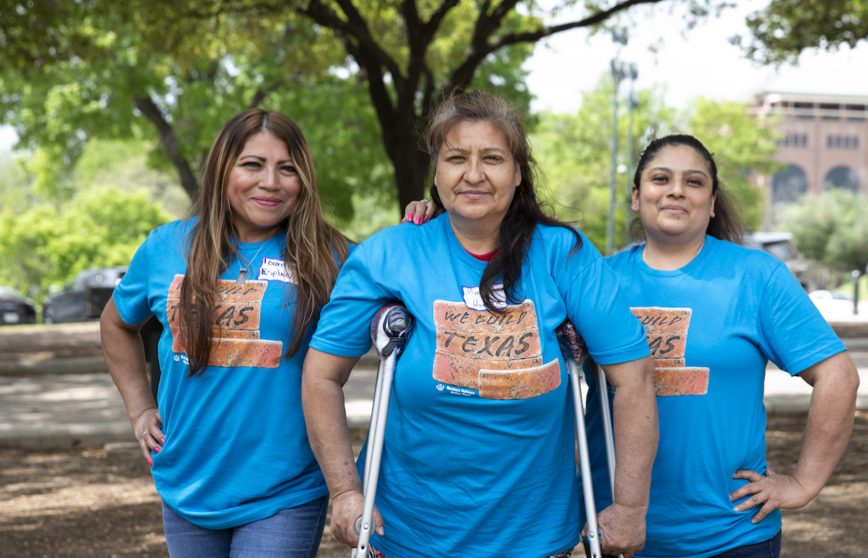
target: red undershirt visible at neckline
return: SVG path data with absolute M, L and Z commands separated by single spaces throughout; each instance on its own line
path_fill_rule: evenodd
M 495 248 L 495 249 L 489 252 L 482 254 L 476 254 L 472 252 L 467 251 L 470 255 L 479 260 L 487 262 L 490 262 L 499 250 L 499 248 Z

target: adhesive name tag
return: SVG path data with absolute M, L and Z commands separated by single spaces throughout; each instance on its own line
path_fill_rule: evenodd
M 279 281 L 287 283 L 296 284 L 296 280 L 293 273 L 289 270 L 284 260 L 280 259 L 263 258 L 258 277 L 259 280 L 275 281 Z
M 486 310 L 478 285 L 473 287 L 462 287 L 463 291 L 463 299 L 465 304 L 472 309 L 482 311 Z M 493 296 L 495 307 L 502 308 L 506 308 L 504 288 L 502 284 L 494 286 Z

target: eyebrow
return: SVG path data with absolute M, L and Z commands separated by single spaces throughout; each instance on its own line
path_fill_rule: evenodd
M 464 153 L 471 151 L 468 149 L 456 146 L 449 146 L 448 144 L 444 144 L 445 151 Z M 480 150 L 481 152 L 486 153 L 496 152 L 499 153 L 505 153 L 508 151 L 499 147 L 491 146 L 493 147 L 485 147 Z
M 709 177 L 709 174 L 707 172 L 700 169 L 688 169 L 682 174 L 700 174 L 706 177 Z M 664 167 L 660 166 L 661 167 L 654 167 L 650 169 L 649 168 L 650 172 L 658 171 L 662 171 L 670 173 L 674 173 L 672 169 L 668 167 Z
M 253 158 L 260 161 L 265 161 L 266 157 L 253 153 L 248 153 L 246 154 L 242 153 L 238 158 L 239 161 L 244 159 Z M 277 160 L 278 164 L 286 163 L 295 164 L 292 158 L 286 158 L 288 159 Z

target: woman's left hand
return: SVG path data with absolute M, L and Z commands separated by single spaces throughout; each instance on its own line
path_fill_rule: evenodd
M 436 211 L 436 205 L 432 202 L 423 199 L 418 201 L 413 201 L 408 204 L 405 209 L 403 222 L 411 222 L 418 225 L 427 222 L 432 217 L 433 217 Z
M 754 508 L 758 505 L 762 506 L 752 519 L 752 523 L 758 523 L 776 509 L 795 509 L 803 507 L 809 503 L 813 496 L 793 476 L 771 474 L 764 476 L 752 470 L 737 470 L 732 478 L 749 480 L 749 483 L 731 493 L 731 500 L 735 501 L 750 495 L 746 500 L 737 505 L 734 509 L 739 512 Z
M 601 549 L 604 555 L 622 555 L 626 558 L 631 558 L 634 552 L 639 550 L 644 546 L 646 536 L 645 519 L 648 507 L 630 507 L 614 503 L 600 512 L 597 516 Z M 587 537 L 588 526 L 586 524 L 581 535 Z

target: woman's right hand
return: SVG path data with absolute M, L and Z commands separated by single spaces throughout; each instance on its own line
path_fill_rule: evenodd
M 356 522 L 362 517 L 364 509 L 364 497 L 360 491 L 347 491 L 332 499 L 332 515 L 330 523 L 330 528 L 334 537 L 347 546 L 354 548 L 358 545 L 359 533 L 356 529 Z M 374 531 L 382 537 L 384 534 L 383 519 L 375 506 L 373 512 Z
M 158 453 L 161 451 L 165 441 L 165 437 L 162 428 L 162 420 L 156 407 L 150 407 L 139 413 L 133 421 L 133 427 L 136 437 L 139 442 L 143 455 L 149 465 L 152 465 L 151 452 Z
M 436 211 L 436 204 L 427 200 L 423 199 L 418 201 L 412 201 L 408 203 L 405 209 L 403 222 L 410 222 L 418 225 L 426 222 L 432 218 Z

